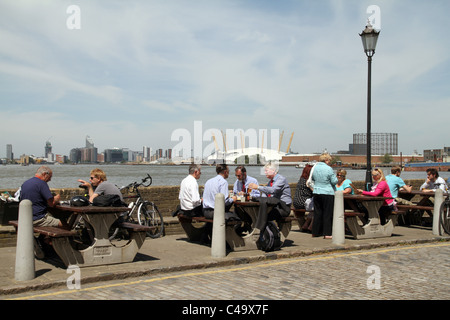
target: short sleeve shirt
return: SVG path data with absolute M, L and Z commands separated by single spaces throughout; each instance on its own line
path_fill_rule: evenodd
M 389 174 L 391 175 L 386 176 L 386 180 L 389 186 L 390 191 L 393 198 L 397 198 L 399 189 L 405 185 L 404 181 L 399 177 L 395 176 L 397 175 Z
M 107 181 L 104 181 L 98 185 L 94 192 L 95 193 L 99 195 L 119 195 L 120 198 L 123 202 L 123 197 L 118 187 L 111 183 Z
M 22 183 L 21 190 L 21 194 L 20 199 L 23 200 L 27 199 L 31 201 L 32 203 L 33 221 L 38 220 L 45 217 L 46 213 L 47 213 L 48 203 L 47 201 L 53 197 L 53 196 L 46 182 L 36 177 L 34 177 Z

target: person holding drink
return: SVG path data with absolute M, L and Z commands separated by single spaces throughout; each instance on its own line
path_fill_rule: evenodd
M 235 175 L 237 179 L 234 184 L 233 190 L 233 194 L 239 196 L 247 194 L 251 197 L 259 197 L 261 193 L 257 190 L 253 189 L 248 185 L 252 183 L 253 183 L 257 185 L 258 183 L 257 179 L 247 175 L 246 169 L 243 165 L 236 167 L 235 171 Z M 248 200 L 250 199 L 245 199 Z
M 258 190 L 261 194 L 260 203 L 260 209 L 257 221 L 256 220 L 255 228 L 257 229 L 256 233 L 264 228 L 268 220 L 274 220 L 280 217 L 287 217 L 290 213 L 290 207 L 292 203 L 291 190 L 288 182 L 286 178 L 278 173 L 278 168 L 274 164 L 270 163 L 264 167 L 266 177 L 270 180 L 267 186 L 260 186 L 254 183 L 251 183 L 247 186 L 252 189 Z M 268 213 L 266 212 L 267 203 L 275 204 L 275 207 Z

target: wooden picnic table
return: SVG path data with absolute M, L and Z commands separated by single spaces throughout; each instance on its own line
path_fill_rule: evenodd
M 102 207 L 90 206 L 78 207 L 67 205 L 58 205 L 51 209 L 52 214 L 56 216 L 60 214 L 73 214 L 68 224 L 72 224 L 78 219 L 73 219 L 73 217 L 81 216 L 84 222 L 88 224 L 93 232 L 93 240 L 86 248 L 78 249 L 78 246 L 73 235 L 59 236 L 52 238 L 52 245 L 55 251 L 66 265 L 77 265 L 81 267 L 131 262 L 144 242 L 146 237 L 147 227 L 129 223 L 123 223 L 118 226 L 127 230 L 130 236 L 128 241 L 124 245 L 118 246 L 114 245 L 109 239 L 109 232 L 112 225 L 119 217 L 121 213 L 131 210 L 126 207 Z
M 235 250 L 239 248 L 242 244 L 245 248 L 245 249 L 256 248 L 256 240 L 253 235 L 256 222 L 258 218 L 260 209 L 260 203 L 257 201 L 247 201 L 239 202 L 234 202 L 235 212 L 246 225 L 246 229 L 251 231 L 247 234 L 239 237 L 235 243 Z M 292 220 L 297 219 L 294 217 L 285 217 L 275 221 L 279 229 L 282 243 L 284 242 L 290 231 L 292 226 Z M 269 212 L 277 205 L 268 203 L 267 206 L 267 212 Z
M 254 235 L 254 228 L 259 212 L 259 202 L 251 201 L 246 201 L 242 202 L 238 201 L 234 203 L 235 213 L 239 216 L 240 220 L 231 220 L 226 222 L 225 230 L 226 234 L 226 240 L 228 245 L 231 250 L 236 251 L 253 250 L 257 249 L 256 240 L 258 239 Z M 179 214 L 178 217 L 179 221 L 190 241 L 203 241 L 211 236 L 212 226 L 213 220 L 202 217 L 189 217 Z M 281 240 L 284 241 L 291 229 L 291 223 L 294 217 L 289 217 L 276 221 L 281 233 Z M 268 204 L 267 207 L 268 212 L 276 205 L 274 204 Z
M 419 196 L 421 200 L 424 199 L 429 199 L 430 197 L 434 197 L 434 192 L 432 191 L 427 191 L 429 192 L 418 190 L 413 190 L 410 192 L 408 192 L 401 190 L 398 193 L 398 197 L 406 200 L 411 201 L 415 196 Z
M 408 223 L 415 224 L 417 223 L 422 224 L 423 222 L 423 215 L 425 211 L 431 217 L 433 216 L 434 208 L 434 200 L 435 192 L 433 191 L 412 190 L 411 192 L 400 190 L 397 196 L 410 202 L 415 198 L 419 200 L 409 204 L 405 204 L 401 203 L 397 204 L 398 210 L 405 210 Z M 448 196 L 448 193 L 444 193 L 444 198 Z
M 344 203 L 351 209 L 353 214 L 347 213 L 345 215 L 345 222 L 355 239 L 363 239 L 383 237 L 389 237 L 393 234 L 394 227 L 397 221 L 395 212 L 392 212 L 392 215 L 388 217 L 386 223 L 382 226 L 378 211 L 386 199 L 392 199 L 378 196 L 356 195 L 344 195 Z M 361 216 L 365 214 L 363 208 L 367 209 L 367 221 L 361 220 Z

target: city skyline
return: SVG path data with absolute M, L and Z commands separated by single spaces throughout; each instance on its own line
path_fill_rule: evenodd
M 0 134 L 5 144 L 13 144 L 15 154 L 42 154 L 42 142 L 51 137 L 54 153 L 69 154 L 71 146 L 81 145 L 85 134 L 93 138 L 99 150 L 116 147 L 139 150 L 144 146 L 157 146 L 163 149 L 173 148 L 177 142 L 171 141 L 172 132 L 182 129 L 194 133 L 194 122 L 202 121 L 204 129 L 278 130 L 287 134 L 295 131 L 291 149 L 299 153 L 316 153 L 326 149 L 331 151 L 346 150 L 354 132 L 366 132 L 367 62 L 359 34 L 376 14 L 366 11 L 372 5 L 379 6 L 381 31 L 372 65 L 372 132 L 395 132 L 399 134 L 398 151 L 405 154 L 448 146 L 447 118 L 450 95 L 447 84 L 450 65 L 446 35 L 450 23 L 445 14 L 450 8 L 448 0 L 421 1 L 417 0 L 320 0 L 252 0 L 184 1 L 134 0 L 62 1 L 50 0 L 43 3 L 29 0 L 0 2 L 0 35 L 5 45 L 0 47 Z M 2 147 L 0 157 L 6 156 Z M 288 144 L 286 136 L 282 148 Z
M 140 150 L 132 150 L 127 147 L 113 147 L 98 151 L 99 156 L 101 154 L 105 157 L 105 152 L 117 149 L 134 153 L 134 156 L 138 155 L 142 155 L 144 161 L 152 161 L 151 159 L 156 160 L 160 158 L 165 158 L 170 159 L 175 158 L 179 158 L 178 154 L 173 154 L 173 148 L 165 149 L 157 147 L 142 146 Z M 70 160 L 71 152 L 76 149 L 94 148 L 98 150 L 93 139 L 86 135 L 86 143 L 85 147 L 71 147 L 69 154 L 63 154 L 55 152 L 52 152 L 53 148 L 51 142 L 47 140 L 43 146 L 44 151 L 44 155 L 29 154 L 25 153 L 12 158 L 18 160 L 22 156 L 33 156 L 37 158 L 47 158 L 47 153 L 51 153 L 54 156 L 61 156 L 69 158 Z M 375 143 L 372 147 L 373 150 L 372 155 L 382 155 L 386 154 L 396 155 L 400 155 L 400 153 L 392 153 L 388 152 L 384 153 L 377 153 L 376 150 L 385 148 L 385 150 L 395 150 L 397 143 L 397 133 L 372 133 L 373 137 L 381 136 L 383 139 L 395 137 L 394 141 L 389 143 L 383 141 Z M 344 154 L 364 155 L 366 149 L 365 145 L 359 143 L 364 141 L 365 141 L 365 134 L 358 133 L 353 135 L 353 143 L 358 143 L 359 144 L 353 145 L 349 144 L 349 150 L 325 151 L 335 155 Z M 422 150 L 416 150 L 412 153 L 403 155 L 423 155 L 427 152 L 433 152 L 437 150 L 445 150 L 446 153 L 449 146 L 443 146 L 439 148 L 430 148 Z M 8 155 L 10 154 L 14 155 L 13 146 L 12 144 L 5 144 L 6 158 L 0 155 L 0 159 L 10 159 Z M 193 154 L 192 155 L 181 158 L 185 160 L 191 158 Z M 319 154 L 312 152 L 307 152 L 303 154 Z M 203 154 L 205 160 L 208 155 Z M 354 152 L 357 151 L 356 153 L 351 153 L 354 147 Z M 300 154 L 295 152 L 292 154 Z

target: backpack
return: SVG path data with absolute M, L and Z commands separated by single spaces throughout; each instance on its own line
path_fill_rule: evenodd
M 266 252 L 272 251 L 279 250 L 282 244 L 279 230 L 275 223 L 273 221 L 269 221 L 264 229 L 261 233 L 259 238 L 256 242 L 257 248 Z
M 122 202 L 119 196 L 120 195 L 110 194 L 108 195 L 100 195 L 94 198 L 92 204 L 94 205 L 92 206 L 111 207 L 119 207 L 126 206 L 126 204 Z

